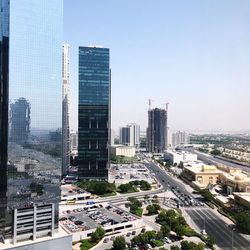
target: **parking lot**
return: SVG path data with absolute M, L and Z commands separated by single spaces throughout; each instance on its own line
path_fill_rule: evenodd
M 130 221 L 133 221 L 137 219 L 136 217 L 121 209 L 113 206 L 106 203 L 107 204 L 96 204 L 89 206 L 81 207 L 76 209 L 64 211 L 60 214 L 60 223 L 71 232 L 76 232 L 83 231 L 91 229 L 94 229 L 99 226 L 106 227 L 104 226 L 109 226 Z
M 115 182 L 116 185 L 128 183 L 128 182 L 138 180 L 144 180 L 150 183 L 155 183 L 154 177 L 153 176 L 150 172 L 145 166 L 144 164 L 140 163 L 135 163 L 131 164 L 112 164 L 111 169 L 109 174 L 109 178 L 110 182 Z

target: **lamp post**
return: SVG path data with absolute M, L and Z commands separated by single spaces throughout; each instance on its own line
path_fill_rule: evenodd
M 234 248 L 234 230 L 236 229 L 232 228 L 231 231 L 232 232 L 231 237 L 231 249 L 233 250 Z

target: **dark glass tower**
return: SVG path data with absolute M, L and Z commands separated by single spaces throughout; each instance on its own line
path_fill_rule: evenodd
M 79 47 L 79 120 L 78 118 L 79 125 L 78 130 L 79 134 L 78 151 L 78 176 L 80 179 L 95 180 L 107 180 L 108 178 L 109 159 L 110 129 L 110 76 L 109 53 L 109 49 L 96 47 Z
M 147 149 L 149 152 L 156 153 L 160 153 L 164 152 L 165 149 L 167 149 L 167 112 L 165 109 L 161 109 L 155 108 L 156 109 L 149 110 L 148 113 L 148 119 L 147 140 Z
M 62 106 L 62 57 L 61 53 L 63 20 L 63 0 L 44 1 L 24 0 L 0 0 L 0 9 L 1 13 L 0 20 L 0 96 L 0 164 L 0 240 L 13 238 L 13 243 L 22 240 L 44 236 L 49 234 L 53 235 L 58 226 L 58 204 L 60 200 L 61 154 Z M 60 135 L 52 137 L 55 133 Z
M 0 0 L 0 238 L 5 232 L 6 219 L 7 197 L 7 153 L 8 131 L 8 85 L 9 63 L 9 0 Z

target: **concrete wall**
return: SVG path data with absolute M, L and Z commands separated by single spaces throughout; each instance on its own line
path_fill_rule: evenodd
M 46 240 L 39 242 L 35 241 L 30 244 L 29 244 L 24 245 L 23 242 L 21 247 L 20 244 L 15 245 L 17 246 L 11 246 L 8 248 L 5 249 L 18 250 L 71 250 L 72 248 L 72 237 L 73 236 L 69 235 L 67 236 L 66 236 L 58 238 L 51 238 L 51 240 Z M 30 243 L 30 240 L 29 242 L 26 243 Z

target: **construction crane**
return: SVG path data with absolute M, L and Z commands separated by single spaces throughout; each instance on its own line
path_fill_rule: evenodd
M 168 108 L 169 102 L 168 102 L 161 104 L 166 106 L 166 111 L 168 111 Z
M 149 106 L 149 110 L 151 110 L 152 101 L 153 102 L 155 101 L 151 99 L 150 99 L 148 99 Z

